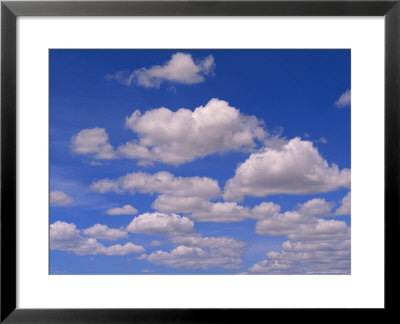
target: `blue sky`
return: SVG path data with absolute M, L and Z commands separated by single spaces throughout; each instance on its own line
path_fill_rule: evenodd
M 50 274 L 346 274 L 350 273 L 350 58 L 350 50 L 50 50 Z

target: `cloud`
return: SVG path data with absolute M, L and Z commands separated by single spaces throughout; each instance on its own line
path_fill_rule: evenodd
M 142 115 L 137 109 L 126 121 L 126 126 L 139 136 L 139 142 L 129 142 L 118 147 L 118 154 L 124 157 L 150 162 L 157 161 L 173 165 L 179 165 L 215 153 L 224 153 L 230 151 L 252 151 L 256 145 L 257 140 L 263 140 L 266 134 L 261 126 L 262 122 L 255 117 L 241 114 L 239 110 L 230 106 L 228 102 L 217 99 L 212 99 L 204 106 L 197 107 L 194 111 L 185 108 L 181 108 L 174 112 L 166 108 L 159 108 L 147 111 Z
M 50 204 L 54 205 L 63 206 L 69 205 L 73 203 L 74 201 L 74 199 L 65 193 L 61 191 L 51 191 L 50 194 Z
M 94 238 L 86 238 L 81 235 L 75 224 L 58 221 L 50 225 L 50 250 L 60 250 L 80 255 L 123 255 L 146 252 L 144 248 L 129 242 L 124 245 L 119 244 L 105 247 Z
M 143 115 L 137 109 L 131 116 L 126 118 L 125 126 L 134 132 L 139 138 L 119 145 L 115 150 L 109 141 L 109 137 L 104 128 L 84 129 L 71 138 L 71 148 L 73 152 L 83 155 L 89 155 L 95 159 L 103 159 L 107 160 L 120 158 L 137 159 L 139 165 L 151 165 L 158 162 L 176 166 L 193 161 L 211 154 L 217 153 L 221 154 L 232 151 L 251 152 L 267 137 L 267 133 L 262 127 L 263 122 L 252 116 L 241 114 L 240 110 L 230 106 L 228 102 L 213 98 L 204 106 L 199 106 L 193 110 L 181 108 L 175 112 L 163 107 L 146 111 Z M 283 142 L 276 137 L 275 141 Z
M 71 147 L 72 151 L 78 154 L 89 154 L 93 155 L 93 158 L 100 159 L 112 159 L 116 158 L 114 150 L 112 146 L 109 142 L 109 137 L 107 133 L 104 128 L 95 127 L 91 129 L 85 129 L 81 131 L 76 135 L 71 138 Z
M 256 206 L 252 210 L 248 207 L 239 205 L 234 202 L 219 202 L 213 203 L 204 199 L 196 197 L 178 197 L 167 195 L 159 195 L 152 205 L 153 208 L 160 211 L 170 213 L 182 213 L 199 222 L 223 222 L 227 223 L 232 222 L 240 222 L 248 218 L 261 219 L 271 216 L 280 211 L 280 206 L 270 202 L 264 202 Z
M 141 193 L 154 194 L 152 193 L 171 194 L 176 196 L 185 197 L 189 196 L 192 197 L 211 198 L 220 196 L 220 189 L 217 181 L 213 179 L 205 177 L 176 177 L 170 173 L 165 171 L 151 174 L 140 172 L 127 174 L 115 180 L 103 179 L 92 183 L 91 188 L 94 191 L 101 193 L 106 193 L 112 191 L 119 193 L 128 191 L 129 193 L 133 194 L 137 191 Z
M 180 216 L 175 214 L 168 215 L 163 213 L 156 212 L 154 213 L 145 213 L 138 216 L 134 218 L 131 222 L 126 228 L 127 232 L 148 234 L 167 235 L 177 235 L 193 233 L 194 231 L 194 223 L 189 218 Z
M 109 215 L 130 215 L 137 214 L 138 212 L 138 210 L 132 206 L 130 205 L 124 205 L 123 207 L 113 208 L 107 210 L 106 213 Z
M 160 246 L 164 244 L 162 242 L 157 240 L 154 240 L 150 242 L 150 246 Z
M 126 86 L 131 86 L 133 83 L 146 88 L 159 88 L 162 82 L 167 81 L 167 82 L 183 84 L 197 84 L 205 81 L 205 76 L 212 76 L 215 68 L 214 56 L 210 55 L 202 60 L 194 61 L 191 54 L 178 52 L 173 54 L 170 60 L 163 65 L 156 65 L 149 68 L 142 67 L 142 68 L 132 71 L 120 71 L 114 74 L 107 75 L 106 79 L 110 80 L 114 79 Z
M 235 176 L 226 182 L 224 194 L 224 199 L 238 201 L 242 200 L 244 196 L 253 196 L 260 197 L 275 194 L 306 194 L 327 192 L 350 186 L 350 169 L 345 169 L 339 170 L 338 166 L 334 164 L 330 165 L 322 157 L 310 141 L 304 141 L 299 138 L 294 138 L 287 143 L 281 150 L 277 150 L 270 148 L 266 148 L 261 152 L 251 154 L 249 158 L 236 169 Z
M 161 212 L 170 213 L 191 213 L 196 211 L 200 211 L 209 209 L 211 203 L 203 198 L 195 197 L 180 197 L 168 195 L 161 195 L 156 198 L 151 207 Z
M 100 224 L 95 224 L 95 225 L 91 227 L 84 230 L 83 232 L 85 235 L 93 237 L 97 239 L 114 241 L 122 239 L 128 237 L 128 233 L 119 229 L 113 229 L 108 227 L 108 226 Z
M 300 213 L 305 214 L 303 215 L 324 216 L 331 216 L 331 211 L 334 205 L 334 203 L 330 202 L 328 202 L 324 199 L 318 198 L 314 198 L 301 205 L 300 206 Z
M 201 211 L 195 211 L 189 216 L 199 222 L 240 222 L 250 217 L 250 209 L 247 207 L 241 206 L 234 202 L 217 202 L 210 205 L 208 209 Z
M 351 90 L 349 89 L 343 93 L 335 103 L 335 104 L 338 108 L 342 108 L 349 107 L 351 104 Z
M 249 268 L 248 272 L 258 274 L 276 274 L 339 273 L 346 274 L 350 273 L 350 228 L 345 221 L 329 220 L 318 218 L 324 216 L 331 215 L 331 209 L 333 205 L 321 199 L 312 199 L 293 210 L 280 214 L 276 214 L 270 218 L 265 219 L 257 222 L 255 232 L 261 235 L 274 236 L 283 235 L 287 236 L 289 240 L 284 242 L 281 247 L 282 251 L 278 252 L 274 251 L 270 251 L 266 253 L 268 259 L 260 261 Z
M 199 222 L 222 222 L 226 223 L 233 222 L 240 222 L 248 218 L 261 219 L 269 217 L 279 212 L 281 207 L 271 202 L 264 202 L 256 206 L 252 210 L 248 207 L 239 205 L 235 202 L 219 202 L 213 203 L 204 199 L 196 197 L 178 197 L 167 195 L 159 195 L 151 206 L 158 211 L 170 213 L 182 213 Z
M 267 253 L 268 259 L 259 262 L 250 267 L 248 272 L 251 274 L 350 274 L 351 264 L 350 240 L 344 241 L 333 241 L 329 243 L 323 242 L 312 243 L 302 242 L 284 242 L 282 245 L 283 252 L 271 252 Z
M 147 255 L 142 255 L 141 258 L 146 260 L 151 263 L 158 265 L 165 265 L 172 268 L 193 269 L 201 269 L 205 270 L 209 268 L 238 269 L 242 261 L 239 257 L 246 247 L 246 243 L 225 237 L 202 237 L 198 234 L 181 235 L 170 238 L 174 243 L 179 245 L 169 252 L 161 251 L 157 251 Z
M 346 196 L 342 199 L 340 207 L 336 209 L 335 214 L 336 215 L 350 215 L 351 213 L 351 192 L 349 191 Z
M 303 204 L 299 204 L 294 210 L 287 211 L 283 213 L 275 213 L 270 216 L 260 220 L 256 223 L 255 232 L 258 234 L 272 236 L 286 235 L 292 239 L 312 240 L 319 238 L 324 240 L 337 239 L 343 236 L 346 237 L 350 233 L 348 228 L 346 222 L 333 220 L 325 220 L 318 217 L 332 216 L 331 211 L 334 203 L 327 202 L 323 199 L 315 198 L 308 201 Z

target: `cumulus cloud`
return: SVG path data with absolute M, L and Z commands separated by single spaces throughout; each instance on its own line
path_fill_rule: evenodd
M 347 195 L 342 199 L 340 207 L 336 209 L 335 214 L 338 215 L 350 215 L 351 213 L 351 192 L 349 191 Z
M 301 205 L 294 210 L 280 214 L 276 214 L 270 218 L 261 220 L 257 222 L 255 232 L 261 235 L 275 236 L 282 235 L 287 236 L 289 240 L 284 242 L 281 247 L 282 251 L 278 252 L 274 251 L 270 251 L 266 253 L 268 259 L 260 261 L 249 268 L 249 273 L 262 274 L 278 274 L 339 273 L 346 274 L 350 273 L 350 241 L 351 231 L 346 222 L 342 221 L 319 218 L 324 216 L 331 215 L 331 209 L 333 205 L 321 199 L 313 199 Z
M 246 246 L 244 242 L 233 240 L 235 239 L 224 237 L 202 237 L 198 234 L 180 235 L 171 238 L 172 242 L 179 245 L 169 252 L 161 251 L 157 251 L 147 255 L 142 255 L 141 258 L 146 260 L 151 263 L 158 265 L 165 265 L 172 268 L 195 269 L 201 269 L 205 270 L 209 268 L 238 269 L 242 262 L 240 256 L 243 252 Z
M 65 193 L 61 191 L 51 191 L 50 194 L 50 204 L 54 205 L 63 206 L 69 205 L 73 203 L 74 201 L 74 199 Z
M 282 244 L 282 252 L 269 252 L 265 255 L 269 258 L 261 261 L 249 268 L 249 273 L 254 274 L 350 274 L 351 263 L 350 240 L 337 240 L 339 241 L 319 242 L 297 242 L 287 241 Z
M 194 111 L 182 108 L 174 112 L 166 108 L 160 108 L 146 111 L 143 115 L 137 109 L 126 121 L 126 126 L 139 136 L 139 141 L 129 142 L 118 147 L 118 153 L 122 156 L 147 161 L 159 161 L 167 164 L 176 165 L 189 162 L 213 153 L 222 153 L 230 151 L 249 151 L 253 150 L 258 140 L 263 140 L 266 134 L 261 126 L 262 122 L 255 117 L 241 114 L 239 110 L 230 106 L 228 102 L 217 99 L 212 99 L 204 106 L 197 107 Z
M 154 213 L 145 213 L 138 216 L 134 218 L 131 222 L 126 228 L 127 232 L 148 234 L 169 235 L 188 234 L 194 232 L 194 223 L 189 218 L 180 216 L 175 214 L 168 215 L 163 213 L 156 212 Z
M 294 138 L 279 150 L 270 148 L 266 148 L 261 152 L 251 154 L 249 158 L 236 169 L 235 176 L 226 182 L 224 193 L 224 199 L 239 201 L 246 195 L 260 197 L 275 194 L 306 194 L 327 192 L 350 186 L 350 169 L 345 169 L 339 170 L 338 166 L 334 164 L 330 165 L 319 153 L 310 141 L 304 141 L 299 138 Z
M 231 151 L 240 151 L 249 152 L 254 151 L 258 144 L 263 142 L 268 135 L 262 126 L 263 122 L 254 116 L 244 115 L 237 108 L 230 106 L 228 102 L 213 98 L 204 106 L 199 106 L 193 110 L 181 108 L 175 112 L 163 107 L 146 111 L 143 115 L 137 109 L 131 116 L 126 118 L 125 126 L 134 132 L 138 138 L 120 145 L 115 150 L 109 141 L 109 137 L 104 128 L 84 129 L 71 138 L 71 150 L 77 154 L 88 155 L 95 159 L 110 159 L 125 158 L 138 160 L 138 165 L 152 165 L 155 161 L 176 166 L 216 153 L 222 154 Z
M 91 129 L 85 129 L 81 131 L 76 135 L 71 138 L 71 147 L 72 151 L 78 154 L 88 154 L 93 155 L 93 158 L 100 159 L 112 159 L 116 158 L 114 150 L 112 146 L 109 142 L 109 137 L 107 133 L 104 128 L 95 127 Z
M 272 216 L 280 211 L 280 206 L 270 202 L 264 202 L 256 206 L 252 209 L 248 207 L 239 205 L 235 202 L 219 202 L 213 203 L 204 199 L 196 197 L 178 197 L 166 195 L 159 195 L 151 206 L 155 209 L 163 212 L 174 213 L 182 213 L 199 222 L 240 222 L 248 218 L 261 219 Z
M 172 194 L 176 196 L 185 197 L 189 196 L 192 197 L 211 198 L 220 196 L 220 189 L 217 181 L 213 179 L 205 177 L 176 177 L 168 172 L 159 172 L 154 174 L 150 174 L 141 172 L 127 174 L 115 180 L 103 179 L 92 183 L 91 188 L 94 191 L 101 193 L 106 193 L 112 191 L 119 193 L 128 191 L 133 195 L 136 191 L 143 193 L 154 194 L 152 193 Z
M 196 211 L 191 214 L 190 217 L 200 222 L 240 222 L 245 219 L 250 217 L 250 209 L 247 207 L 241 206 L 234 202 L 217 202 L 210 205 L 208 209 L 200 211 Z
M 335 103 L 335 104 L 338 108 L 342 108 L 349 107 L 351 104 L 351 90 L 349 89 L 343 93 Z
M 75 224 L 58 221 L 50 225 L 50 250 L 60 250 L 80 255 L 124 255 L 145 252 L 145 249 L 141 246 L 136 245 L 130 242 L 123 245 L 118 244 L 106 247 L 100 243 L 94 238 L 87 238 L 81 235 L 81 231 L 77 229 Z
M 114 241 L 122 239 L 128 237 L 128 233 L 119 229 L 113 229 L 108 227 L 108 226 L 100 224 L 95 224 L 95 225 L 91 227 L 84 230 L 83 232 L 85 235 L 93 237 L 97 239 Z
M 156 65 L 149 68 L 144 67 L 131 71 L 120 71 L 114 74 L 107 75 L 106 79 L 110 80 L 114 79 L 126 86 L 130 86 L 134 84 L 148 88 L 159 88 L 162 82 L 166 81 L 171 83 L 190 84 L 197 84 L 205 81 L 205 76 L 209 76 L 213 75 L 215 66 L 214 57 L 210 55 L 203 59 L 196 62 L 193 59 L 192 55 L 187 53 L 178 52 L 173 54 L 170 60 L 163 65 Z
M 107 210 L 106 213 L 109 215 L 130 215 L 137 214 L 138 212 L 138 210 L 132 206 L 130 205 L 125 205 L 122 207 L 112 208 Z
M 328 202 L 324 199 L 318 198 L 314 198 L 301 205 L 300 206 L 300 211 L 301 213 L 306 215 L 321 216 L 331 216 L 331 211 L 334 206 L 334 203 L 330 202 Z
M 197 197 L 182 197 L 167 195 L 159 195 L 153 203 L 151 207 L 161 212 L 170 213 L 191 213 L 196 211 L 200 211 L 209 209 L 211 203 L 203 198 Z

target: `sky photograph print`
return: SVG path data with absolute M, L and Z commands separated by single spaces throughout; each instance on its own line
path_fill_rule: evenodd
M 55 275 L 87 274 L 118 275 L 128 274 L 201 275 L 293 275 L 331 274 L 346 275 L 351 274 L 351 106 L 351 50 L 224 50 L 202 49 L 145 50 L 141 49 L 105 50 L 51 49 L 49 53 L 50 158 L 49 273 Z

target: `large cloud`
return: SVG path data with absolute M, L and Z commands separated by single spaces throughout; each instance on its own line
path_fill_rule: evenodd
M 73 136 L 71 140 L 71 148 L 73 152 L 80 154 L 88 154 L 92 155 L 96 159 L 115 159 L 115 154 L 114 150 L 112 146 L 109 142 L 109 137 L 107 133 L 104 128 L 95 127 L 97 128 L 85 129 L 81 131 L 76 135 Z
M 306 194 L 327 192 L 335 190 L 341 187 L 350 187 L 350 169 L 345 169 L 339 170 L 338 166 L 334 164 L 330 165 L 322 157 L 310 141 L 304 141 L 299 138 L 294 138 L 280 149 L 265 148 L 263 152 L 255 153 L 251 154 L 249 158 L 236 169 L 235 175 L 232 179 L 228 180 L 225 186 L 224 198 L 228 200 L 242 200 L 245 195 L 260 197 L 275 194 Z
M 134 233 L 154 234 L 163 235 L 179 235 L 193 233 L 194 222 L 186 217 L 182 217 L 178 215 L 174 214 L 169 215 L 167 214 L 155 212 L 156 213 L 145 213 L 138 216 L 134 218 L 131 222 L 126 228 L 127 231 Z
M 108 75 L 106 78 L 110 80 L 114 79 L 127 86 L 129 86 L 133 83 L 148 88 L 158 88 L 162 82 L 166 81 L 175 83 L 186 84 L 194 84 L 203 82 L 205 80 L 204 76 L 212 75 L 215 67 L 214 58 L 211 54 L 202 60 L 195 62 L 190 54 L 186 53 L 178 52 L 173 54 L 170 60 L 163 65 L 156 65 L 149 68 L 142 67 L 142 68 L 132 71 L 120 71 L 114 74 Z
M 146 250 L 141 246 L 136 245 L 130 242 L 123 245 L 118 244 L 106 247 L 100 243 L 94 238 L 87 238 L 81 235 L 81 231 L 77 229 L 75 224 L 58 221 L 50 225 L 50 249 L 55 250 L 60 250 L 73 253 L 79 255 L 123 255 L 139 253 L 142 253 Z
M 50 204 L 53 205 L 64 206 L 72 204 L 74 201 L 74 199 L 65 193 L 61 191 L 51 191 L 50 194 Z
M 168 164 L 179 165 L 213 153 L 222 153 L 230 151 L 248 151 L 253 149 L 256 144 L 255 140 L 262 140 L 266 136 L 261 123 L 256 117 L 241 114 L 239 110 L 231 106 L 225 101 L 217 99 L 212 99 L 204 106 L 197 107 L 194 111 L 182 108 L 174 112 L 166 108 L 160 108 L 146 111 L 143 115 L 137 109 L 126 121 L 126 126 L 139 135 L 139 142 L 129 142 L 119 147 L 117 152 L 122 156 L 139 159 L 145 161 L 160 161 Z
M 151 194 L 155 193 L 172 194 L 176 196 L 187 197 L 187 196 L 196 197 L 209 198 L 218 197 L 220 194 L 220 189 L 217 181 L 213 179 L 205 177 L 174 177 L 170 172 L 159 172 L 155 174 L 151 174 L 140 172 L 127 174 L 115 180 L 104 179 L 95 182 L 91 185 L 91 189 L 100 193 L 106 193 L 112 191 L 119 193 L 127 191 L 133 194 L 137 191 L 141 193 L 147 193 Z

